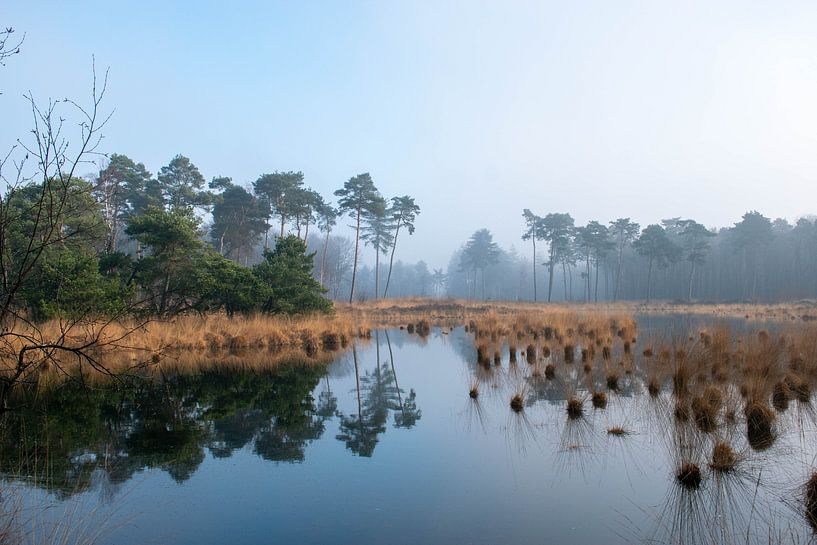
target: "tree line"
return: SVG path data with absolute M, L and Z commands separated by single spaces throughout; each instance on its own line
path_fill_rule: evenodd
M 681 301 L 769 301 L 817 298 L 817 220 L 803 217 L 793 225 L 783 219 L 771 219 L 756 211 L 748 211 L 731 227 L 711 229 L 692 219 L 675 217 L 643 227 L 629 218 L 619 218 L 606 224 L 596 221 L 577 226 L 570 213 L 552 213 L 542 216 L 525 209 L 522 214 L 525 226 L 520 240 L 530 244 L 532 261 L 514 251 L 505 251 L 498 246 L 487 229 L 478 229 L 453 256 L 448 271 L 448 293 L 454 296 L 540 300 L 583 301 L 650 300 L 656 298 Z
M 302 312 L 330 310 L 331 304 L 324 296 L 329 272 L 330 238 L 338 219 L 345 214 L 353 219 L 356 232 L 348 300 L 354 300 L 360 243 L 374 248 L 378 265 L 381 255 L 390 257 L 382 295 L 388 295 L 399 234 L 413 231 L 419 208 L 412 197 L 405 195 L 385 200 L 367 172 L 353 177 L 334 193 L 338 206 L 331 205 L 317 192 L 305 185 L 303 172 L 277 172 L 262 174 L 246 188 L 221 175 L 208 182 L 189 158 L 178 154 L 154 176 L 144 166 L 122 154 L 112 154 L 94 177 L 53 176 L 9 186 L 2 196 L 1 256 L 3 277 L 25 279 L 14 293 L 3 292 L 15 310 L 39 322 L 61 315 L 110 315 L 134 312 L 155 316 L 167 316 L 191 311 L 262 312 Z M 310 231 L 322 241 L 309 253 Z M 37 241 L 39 250 L 32 252 L 32 241 Z M 382 293 L 377 278 L 376 295 Z

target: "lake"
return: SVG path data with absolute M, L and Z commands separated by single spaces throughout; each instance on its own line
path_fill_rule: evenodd
M 478 365 L 473 335 L 458 326 L 422 337 L 397 329 L 375 331 L 370 342 L 359 342 L 326 367 L 281 366 L 269 372 L 155 376 L 87 389 L 72 384 L 40 397 L 35 406 L 6 415 L 2 430 L 3 502 L 22 519 L 34 519 L 43 537 L 53 531 L 71 535 L 69 541 L 124 545 L 135 544 L 386 543 L 461 544 L 598 543 L 756 543 L 809 541 L 813 533 L 802 512 L 803 487 L 816 466 L 815 411 L 811 403 L 793 400 L 776 415 L 773 442 L 759 446 L 748 441 L 743 414 L 720 416 L 714 431 L 703 432 L 692 423 L 675 418 L 671 379 L 663 378 L 660 392 L 649 394 L 639 349 L 629 372 L 622 372 L 614 388 L 606 388 L 606 403 L 594 406 L 589 385 L 605 383 L 603 372 L 583 380 L 581 363 L 567 364 L 553 357 L 555 379 L 540 374 L 522 357 L 511 363 L 505 347 L 498 364 Z M 740 460 L 731 472 L 715 472 L 706 465 L 716 440 L 728 440 Z M 688 317 L 669 322 L 654 318 L 638 332 L 645 339 L 691 326 Z M 698 486 L 683 486 L 677 477 L 679 464 L 696 459 L 703 475 Z M 569 395 L 581 400 L 581 414 L 569 415 L 565 408 Z M 524 408 L 517 412 L 508 405 L 514 394 L 521 394 Z M 68 529 L 52 530 L 57 520 L 65 521 Z

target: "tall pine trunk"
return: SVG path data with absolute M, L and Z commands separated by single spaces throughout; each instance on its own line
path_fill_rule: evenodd
M 535 236 L 531 236 L 533 244 L 533 275 L 534 297 L 534 302 L 538 301 L 537 300 L 537 285 L 536 264 L 536 246 L 535 242 L 536 238 Z
M 359 249 L 360 231 L 361 209 L 358 207 L 356 217 L 356 228 L 355 251 L 353 265 L 353 274 L 351 284 L 349 303 L 352 304 L 353 302 L 355 286 L 356 274 L 356 270 L 357 266 Z
M 595 275 L 594 296 L 594 302 L 598 303 L 598 282 L 599 266 L 599 262 L 598 257 L 597 255 L 595 266 Z
M 552 248 L 550 252 L 550 257 L 548 265 L 549 269 L 548 297 L 548 302 L 551 302 L 552 296 L 552 290 L 554 267 L 555 266 L 554 259 L 554 253 Z
M 617 301 L 619 296 L 620 281 L 622 268 L 623 243 L 620 242 L 619 247 L 617 271 L 615 282 L 613 301 Z
M 693 281 L 695 270 L 695 264 L 694 260 L 691 264 L 691 269 L 689 278 L 688 291 L 688 301 L 692 302 Z
M 386 285 L 385 285 L 383 297 L 386 298 L 388 289 L 389 287 L 393 264 L 393 260 L 397 243 L 397 239 L 401 225 L 400 220 L 398 221 L 395 232 L 390 258 L 389 264 L 389 268 Z
M 374 298 L 378 300 L 379 294 L 379 250 L 375 248 L 376 252 L 376 256 L 375 277 L 375 289 Z
M 320 285 L 324 288 L 324 273 L 327 253 L 330 233 L 327 229 L 321 261 L 320 278 Z
M 567 269 L 565 261 L 562 261 L 563 275 L 564 300 L 566 303 L 568 300 L 568 278 Z

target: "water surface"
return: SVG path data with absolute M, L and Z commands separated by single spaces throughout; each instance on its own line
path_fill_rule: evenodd
M 621 376 L 617 392 L 608 392 L 607 407 L 593 409 L 580 365 L 557 364 L 557 379 L 536 378 L 523 357 L 513 364 L 504 350 L 500 365 L 477 366 L 473 338 L 460 327 L 451 331 L 436 329 L 425 339 L 401 330 L 380 331 L 324 368 L 285 366 L 268 373 L 168 376 L 87 391 L 68 386 L 39 406 L 36 416 L 24 410 L 5 419 L 2 446 L 6 485 L 25 498 L 25 510 L 50 504 L 43 521 L 67 516 L 74 525 L 105 529 L 99 542 L 112 544 L 407 543 L 657 543 L 769 542 L 769 532 L 788 532 L 805 542 L 812 535 L 800 508 L 801 490 L 814 465 L 814 411 L 810 404 L 794 402 L 778 419 L 776 441 L 759 452 L 746 442 L 744 421 L 723 422 L 716 433 L 704 434 L 673 421 L 671 395 L 667 386 L 658 397 L 647 396 L 641 372 Z M 705 469 L 715 437 L 728 439 L 741 455 L 740 470 L 723 477 Z M 700 459 L 705 477 L 699 490 L 685 490 L 674 478 L 679 462 L 690 457 Z M 584 417 L 571 420 L 565 409 L 565 397 L 573 390 L 584 402 Z M 515 392 L 524 395 L 524 410 L 516 414 L 508 405 Z M 614 425 L 629 432 L 622 437 L 607 434 Z M 472 384 L 480 391 L 476 401 L 468 396 Z

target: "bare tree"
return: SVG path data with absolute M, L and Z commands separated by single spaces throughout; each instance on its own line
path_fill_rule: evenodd
M 91 226 L 85 225 L 78 227 L 64 223 L 77 189 L 75 174 L 82 165 L 92 163 L 102 138 L 101 132 L 111 116 L 100 111 L 107 84 L 107 72 L 100 82 L 93 66 L 92 98 L 89 105 L 83 106 L 70 99 L 50 100 L 41 108 L 30 91 L 25 96 L 34 118 L 29 141 L 20 140 L 0 161 L 0 182 L 4 186 L 0 198 L 0 361 L 4 364 L 0 369 L 0 410 L 7 409 L 11 390 L 19 383 L 36 381 L 38 370 L 45 366 L 53 366 L 67 375 L 66 362 L 89 365 L 99 371 L 110 374 L 101 359 L 105 349 L 118 349 L 130 330 L 117 329 L 118 333 L 112 334 L 109 328 L 118 317 L 101 320 L 89 313 L 60 316 L 46 327 L 34 321 L 20 296 L 48 251 L 60 249 Z M 78 139 L 72 144 L 65 128 L 69 114 L 78 118 Z M 24 189 L 30 197 L 26 200 L 18 198 Z

